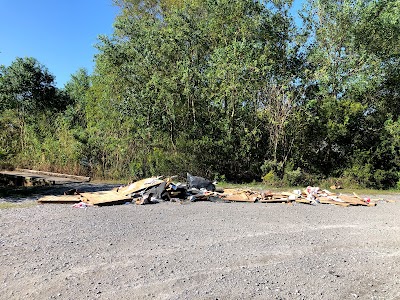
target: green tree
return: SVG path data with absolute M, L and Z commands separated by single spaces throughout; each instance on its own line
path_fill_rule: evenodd
M 381 186 L 391 184 L 381 174 L 386 172 L 391 173 L 393 166 L 384 151 L 386 140 L 381 138 L 387 136 L 384 124 L 389 115 L 389 110 L 397 115 L 398 107 L 391 99 L 396 98 L 398 89 L 392 82 L 398 75 L 398 38 L 399 30 L 398 1 L 360 1 L 352 0 L 332 1 L 318 0 L 310 1 L 304 21 L 310 34 L 309 46 L 307 50 L 309 66 L 305 86 L 308 91 L 307 98 L 305 102 L 306 116 L 309 125 L 305 130 L 305 144 L 308 150 L 298 154 L 311 170 L 326 176 L 339 176 L 345 174 L 367 178 L 364 173 L 377 173 L 374 179 L 370 177 L 368 184 L 377 184 Z
M 266 109 L 259 96 L 271 80 L 288 88 L 298 67 L 296 50 L 291 45 L 293 27 L 288 12 L 290 1 L 283 1 L 265 4 L 252 1 L 182 1 L 173 5 L 165 5 L 157 1 L 118 1 L 122 13 L 116 18 L 114 35 L 110 38 L 102 37 L 99 46 L 100 53 L 97 58 L 90 104 L 90 114 L 96 113 L 97 123 L 89 126 L 93 140 L 97 139 L 98 128 L 104 121 L 104 128 L 109 128 L 107 138 L 119 136 L 119 140 L 132 140 L 126 144 L 120 144 L 107 150 L 99 143 L 93 142 L 99 150 L 96 161 L 105 161 L 106 157 L 116 157 L 119 150 L 134 155 L 130 160 L 141 166 L 141 172 L 157 172 L 170 163 L 170 170 L 192 170 L 211 177 L 213 173 L 224 174 L 229 178 L 259 179 L 261 163 L 270 155 L 269 144 L 269 132 L 271 119 L 266 119 L 261 112 Z M 287 148 L 287 143 L 279 143 L 279 150 L 274 153 L 281 158 L 282 148 Z M 102 165 L 112 169 L 113 163 L 109 160 Z M 105 112 L 114 119 L 105 118 Z
M 35 59 L 31 57 L 29 58 L 16 58 L 9 67 L 2 66 L 0 71 L 1 75 L 0 86 L 0 99 L 3 108 L 10 108 L 15 109 L 22 113 L 31 113 L 39 109 L 58 107 L 60 104 L 55 102 L 56 88 L 54 82 L 54 76 L 42 65 Z
M 65 111 L 65 115 L 69 120 L 72 127 L 79 127 L 82 129 L 86 127 L 86 104 L 88 95 L 91 85 L 91 79 L 89 75 L 87 70 L 82 68 L 77 71 L 76 73 L 71 75 L 71 79 L 65 84 L 64 91 L 65 95 L 69 98 L 71 103 L 66 112 Z
M 35 58 L 16 58 L 9 67 L 1 66 L 0 73 L 0 101 L 2 109 L 9 109 L 14 111 L 18 121 L 15 125 L 19 128 L 20 148 L 23 152 L 26 142 L 26 121 L 32 118 L 34 114 L 46 109 L 58 109 L 65 107 L 65 103 L 57 101 L 56 92 L 56 88 L 54 85 L 54 76 L 42 65 Z

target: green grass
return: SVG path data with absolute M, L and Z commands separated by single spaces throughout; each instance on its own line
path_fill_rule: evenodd
M 93 179 L 88 183 L 99 184 L 108 184 L 123 185 L 127 185 L 129 181 L 127 180 L 115 180 L 97 179 Z
M 26 208 L 31 207 L 36 205 L 38 204 L 34 201 L 30 201 L 28 202 L 17 203 L 11 202 L 4 202 L 0 203 L 0 209 L 4 209 L 19 208 Z
M 274 192 L 291 192 L 294 190 L 305 190 L 307 186 L 286 186 L 278 187 L 267 185 L 263 183 L 259 182 L 248 183 L 244 184 L 237 184 L 225 182 L 219 182 L 217 187 L 227 188 L 231 188 L 248 189 L 261 191 L 264 190 L 268 190 Z M 399 190 L 392 189 L 390 190 L 384 190 L 361 188 L 348 188 L 333 190 L 328 188 L 320 187 L 323 191 L 325 189 L 333 193 L 342 194 L 351 194 L 355 193 L 359 195 L 371 195 L 369 196 L 378 195 L 391 195 L 398 194 Z

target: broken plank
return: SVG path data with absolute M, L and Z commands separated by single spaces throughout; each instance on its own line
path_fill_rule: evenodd
M 327 197 L 319 197 L 318 200 L 321 204 L 331 204 L 340 206 L 347 207 L 351 205 L 350 203 L 336 201 L 331 199 Z
M 228 201 L 237 202 L 254 202 L 257 200 L 253 198 L 249 198 L 245 193 L 238 193 L 236 194 L 222 195 L 223 199 Z
M 262 203 L 275 203 L 289 202 L 293 201 L 288 199 L 289 198 L 273 198 L 271 199 L 264 199 L 259 201 Z
M 351 204 L 352 205 L 359 205 L 368 206 L 368 204 L 364 202 L 364 201 L 357 198 L 353 196 L 340 195 L 339 198 L 344 201 Z
M 42 204 L 47 203 L 59 203 L 57 204 L 66 203 L 77 203 L 81 202 L 81 198 L 80 195 L 47 195 L 49 196 L 45 196 L 38 199 L 37 202 Z
M 97 192 L 93 192 L 81 193 L 80 195 L 82 196 L 84 201 L 94 205 L 110 204 L 115 203 L 115 204 L 120 203 L 124 203 L 132 200 L 132 198 L 124 195 L 115 191 L 101 191 Z
M 42 175 L 53 177 L 57 177 L 74 179 L 81 182 L 88 182 L 92 179 L 89 177 L 81 176 L 68 174 L 58 173 L 43 171 L 26 169 L 22 169 L 16 168 L 15 170 L 20 172 L 24 172 L 33 174 Z
M 125 195 L 135 193 L 150 187 L 156 186 L 164 182 L 164 181 L 156 177 L 151 177 L 153 178 L 148 178 L 137 181 L 124 187 L 122 187 L 118 189 L 118 193 Z
M 311 204 L 311 201 L 306 199 L 296 199 L 295 202 L 300 203 L 307 204 Z

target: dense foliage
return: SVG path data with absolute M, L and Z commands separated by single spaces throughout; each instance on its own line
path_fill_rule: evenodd
M 400 181 L 400 5 L 398 0 L 309 0 L 302 11 L 302 26 L 296 25 L 290 13 L 292 1 L 216 0 L 117 0 L 121 12 L 115 20 L 113 36 L 100 36 L 94 73 L 90 75 L 84 70 L 78 70 L 62 90 L 55 88 L 53 76 L 33 58 L 17 59 L 9 66 L 0 68 L 0 160 L 11 165 L 87 174 L 101 178 L 130 179 L 159 174 L 183 174 L 187 171 L 212 178 L 239 181 L 263 180 L 271 184 L 313 184 L 323 179 L 332 178 L 365 186 L 384 188 L 396 186 Z

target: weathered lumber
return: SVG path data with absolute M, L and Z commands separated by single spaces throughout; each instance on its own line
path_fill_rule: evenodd
M 148 178 L 137 181 L 124 187 L 119 188 L 118 187 L 117 192 L 124 195 L 132 194 L 151 187 L 156 186 L 164 182 L 164 181 L 156 177 L 151 177 L 153 178 Z
M 20 172 L 24 172 L 29 173 L 40 175 L 44 175 L 53 177 L 57 177 L 68 178 L 76 180 L 83 182 L 88 182 L 92 179 L 89 177 L 81 176 L 68 174 L 58 173 L 42 171 L 37 170 L 23 169 L 16 168 L 15 170 Z
M 344 201 L 351 204 L 352 205 L 357 205 L 368 206 L 368 204 L 362 200 L 354 196 L 352 196 L 340 195 L 339 198 Z
M 36 171 L 32 170 L 18 169 L 10 171 L 6 170 L 0 171 L 0 182 L 8 186 L 23 186 L 27 187 L 34 186 L 43 186 L 59 184 L 72 183 L 87 181 L 89 180 L 89 177 L 85 178 L 86 177 L 81 178 L 71 175 L 55 173 Z
M 51 185 L 55 183 L 49 181 L 42 177 L 38 176 L 34 176 L 33 174 L 29 174 L 20 172 L 12 171 L 7 171 L 5 170 L 0 172 L 0 183 L 1 183 L 7 186 L 26 186 L 24 187 L 36 186 Z
M 255 199 L 250 199 L 245 193 L 242 193 L 238 194 L 233 194 L 224 196 L 223 199 L 228 201 L 237 202 L 255 202 Z
M 48 203 L 58 203 L 56 204 L 65 203 L 77 203 L 81 202 L 81 198 L 80 195 L 47 195 L 49 196 L 45 196 L 38 199 L 37 202 L 41 204 Z
M 342 202 L 333 200 L 327 197 L 319 197 L 318 200 L 321 204 L 331 204 L 340 206 L 347 207 L 351 205 L 350 203 Z
M 311 201 L 307 199 L 296 199 L 295 202 L 300 203 L 307 204 L 311 204 Z
M 290 202 L 293 200 L 289 200 L 286 196 L 286 198 L 275 198 L 263 199 L 259 201 L 262 203 L 275 203 Z
M 255 202 L 257 199 L 257 197 L 252 197 L 252 195 L 247 191 L 232 189 L 225 189 L 224 193 L 219 195 L 225 200 L 235 202 Z
M 132 198 L 128 196 L 122 194 L 115 191 L 101 191 L 97 192 L 88 192 L 79 194 L 82 196 L 84 202 L 86 202 L 94 205 L 98 205 L 116 203 L 127 202 L 132 200 Z

